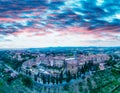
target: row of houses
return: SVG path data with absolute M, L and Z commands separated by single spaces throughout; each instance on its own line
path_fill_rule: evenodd
M 63 71 L 63 68 L 68 71 L 69 70 L 72 74 L 73 72 L 73 74 L 77 72 L 78 68 L 79 67 L 80 67 L 86 63 L 90 61 L 91 61 L 95 64 L 99 63 L 103 63 L 107 60 L 109 60 L 109 56 L 105 54 L 98 54 L 94 55 L 87 55 L 89 56 L 82 55 L 75 57 L 68 58 L 64 56 L 54 56 L 56 57 L 48 56 L 49 57 L 41 56 L 36 57 L 38 58 L 27 60 L 27 61 L 23 63 L 22 68 L 22 69 L 26 70 L 26 68 L 28 68 L 34 73 L 38 73 L 53 74 L 57 74 L 57 73 L 59 74 L 62 69 Z M 53 69 L 55 68 L 62 68 L 60 69 Z

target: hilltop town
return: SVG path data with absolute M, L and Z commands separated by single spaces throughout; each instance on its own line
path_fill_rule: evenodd
M 89 91 L 85 93 L 95 93 L 92 91 L 96 91 L 97 86 L 99 85 L 92 84 L 98 81 L 90 81 L 89 79 L 95 78 L 99 78 L 102 76 L 96 76 L 97 74 L 95 73 L 99 73 L 105 75 L 105 73 L 110 74 L 109 77 L 113 77 L 109 80 L 111 81 L 112 78 L 112 82 L 116 77 L 111 74 L 115 73 L 119 73 L 120 52 L 117 47 L 115 48 L 99 48 L 95 49 L 90 47 L 91 48 L 66 48 L 60 49 L 62 48 L 39 49 L 35 49 L 7 50 L 1 50 L 0 53 L 0 79 L 2 84 L 4 84 L 3 79 L 6 83 L 5 84 L 10 90 L 9 86 L 16 82 L 16 86 L 20 85 L 26 92 L 24 93 L 34 93 L 32 92 L 37 93 L 42 90 L 42 93 L 53 93 L 56 91 L 60 91 L 56 93 L 61 93 L 62 90 L 67 91 L 64 93 L 70 93 L 68 92 L 71 91 L 70 87 L 73 86 L 77 85 L 78 86 L 75 86 L 79 88 L 79 90 L 74 89 L 72 90 L 75 91 Z M 16 91 L 13 87 L 13 90 L 9 93 L 20 93 L 20 89 L 18 87 L 18 92 L 14 92 Z M 85 85 L 81 85 L 80 82 L 82 83 L 84 82 L 89 83 L 91 84 Z M 85 89 L 89 87 L 91 87 L 91 89 Z M 108 81 L 103 82 L 106 84 Z M 106 76 L 105 77 L 103 76 L 105 80 Z M 76 93 L 74 92 L 70 92 L 71 93 Z M 119 83 L 120 82 L 116 83 L 119 84 Z M 82 86 L 82 90 L 80 90 L 81 89 Z M 32 88 L 33 90 L 30 89 Z M 1 90 L 4 91 L 6 90 Z

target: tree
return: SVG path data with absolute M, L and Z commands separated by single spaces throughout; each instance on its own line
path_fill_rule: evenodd
M 85 71 L 84 66 L 82 66 L 81 71 L 82 74 L 85 74 Z
M 70 90 L 69 89 L 69 85 L 66 85 L 62 88 L 66 91 Z
M 47 77 L 48 81 L 47 79 L 49 85 L 50 82 L 50 78 L 51 80 L 50 76 Z
M 59 80 L 57 75 L 56 80 L 56 84 L 58 84 L 58 80 Z
M 46 84 L 46 78 L 44 74 L 42 76 L 43 84 Z
M 26 74 L 29 74 L 29 70 L 26 70 Z
M 34 80 L 37 81 L 37 75 L 34 75 Z
M 60 83 L 61 84 L 62 84 L 63 78 L 63 72 L 61 71 L 59 79 Z
M 32 78 L 26 77 L 22 77 L 23 86 L 24 85 L 27 87 L 32 87 L 33 83 L 31 79 Z
M 94 67 L 93 61 L 89 61 L 88 64 L 88 69 L 91 70 L 92 70 L 93 65 Z
M 77 78 L 81 76 L 81 70 L 78 66 L 77 74 Z
M 53 86 L 55 82 L 55 78 L 53 77 L 51 77 L 51 81 L 53 84 Z
M 106 64 L 107 66 L 111 66 L 115 65 L 116 61 L 115 63 L 115 59 L 114 61 L 111 55 L 110 54 L 110 59 L 106 61 Z
M 67 73 L 67 77 L 66 80 L 68 83 L 71 79 L 71 74 L 69 70 Z
M 31 77 L 31 71 L 29 69 L 29 74 Z
M 76 74 L 74 74 L 73 78 L 76 79 Z
M 7 83 L 10 84 L 11 84 L 12 80 L 14 80 L 10 77 L 7 78 Z
M 99 70 L 99 63 L 95 64 L 94 65 L 94 70 Z

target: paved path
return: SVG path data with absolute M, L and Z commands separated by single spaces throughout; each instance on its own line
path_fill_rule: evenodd
M 14 73 L 19 74 L 18 72 L 6 64 L 5 63 L 5 67 L 6 67 L 13 71 Z

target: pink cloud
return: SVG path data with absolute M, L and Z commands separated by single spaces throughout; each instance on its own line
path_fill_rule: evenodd
M 29 35 L 27 36 L 32 36 L 30 37 L 35 36 L 42 36 L 48 34 L 52 33 L 51 32 L 47 32 L 42 28 L 34 28 L 30 27 L 32 28 L 25 28 L 17 31 L 12 34 L 16 36 L 17 36 L 21 34 L 27 33 L 30 34 L 31 33 L 33 35 Z
M 0 21 L 3 22 L 12 22 L 23 21 L 27 21 L 31 19 L 27 18 L 0 18 Z
M 68 27 L 63 29 L 64 28 L 60 29 L 56 29 L 57 32 L 58 30 L 59 34 L 58 36 L 64 36 L 68 34 L 80 34 L 84 36 L 85 35 L 89 35 L 87 36 L 91 35 L 96 39 L 104 38 L 107 37 L 112 40 L 112 39 L 115 40 L 116 38 L 116 36 L 112 34 L 116 34 L 119 32 L 112 30 L 114 29 L 109 30 L 111 29 L 104 30 L 104 28 L 94 29 L 96 30 L 90 30 L 85 27 L 81 27 L 76 26 L 72 27 Z

